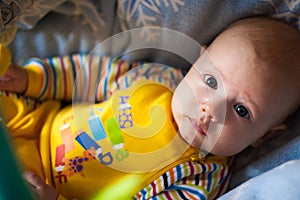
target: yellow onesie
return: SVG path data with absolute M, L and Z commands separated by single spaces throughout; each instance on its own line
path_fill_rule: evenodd
M 188 148 L 188 145 L 182 140 L 177 132 L 176 127 L 171 114 L 170 105 L 172 94 L 170 89 L 160 84 L 144 80 L 139 80 L 129 88 L 123 91 L 116 91 L 108 101 L 99 104 L 91 105 L 76 105 L 71 108 L 69 107 L 61 111 L 57 116 L 54 122 L 51 134 L 51 153 L 52 167 L 52 172 L 54 176 L 55 184 L 64 196 L 77 198 L 88 197 L 93 197 L 96 187 L 100 191 L 115 185 L 121 184 L 123 180 L 135 180 L 131 183 L 132 190 L 127 191 L 130 197 L 132 196 L 144 187 L 148 185 L 157 175 L 161 175 L 162 171 L 166 171 L 168 167 L 173 167 L 179 163 L 189 160 L 189 156 L 197 152 L 193 149 L 189 149 L 184 158 L 180 158 Z M 84 196 L 71 196 L 75 193 L 70 189 L 77 190 L 82 190 L 83 185 L 85 189 L 81 194 Z
M 95 104 L 81 103 L 70 105 L 60 110 L 60 102 L 52 100 L 47 100 L 41 103 L 25 97 L 8 93 L 2 92 L 0 98 L 4 107 L 4 117 L 11 135 L 14 147 L 24 169 L 32 170 L 45 179 L 47 183 L 53 186 L 59 191 L 61 199 L 126 199 L 151 197 L 161 194 L 162 199 L 167 199 L 165 190 L 170 192 L 174 198 L 179 194 L 177 189 L 171 190 L 172 186 L 177 184 L 191 187 L 205 198 L 219 194 L 224 188 L 228 176 L 227 159 L 213 156 L 200 163 L 197 150 L 189 146 L 178 134 L 176 125 L 172 116 L 171 107 L 172 90 L 163 84 L 144 79 L 140 79 L 132 84 L 129 88 L 114 92 L 107 101 Z M 202 183 L 196 177 L 201 177 Z

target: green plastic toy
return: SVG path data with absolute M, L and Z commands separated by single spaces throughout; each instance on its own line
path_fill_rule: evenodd
M 32 200 L 34 199 L 33 195 L 22 177 L 20 169 L 17 162 L 16 158 L 10 144 L 6 127 L 0 112 L 0 137 L 1 135 L 0 144 L 1 159 L 0 174 L 0 200 L 14 200 L 19 199 L 28 200 Z

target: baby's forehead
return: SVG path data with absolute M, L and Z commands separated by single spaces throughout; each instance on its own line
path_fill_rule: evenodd
M 286 24 L 273 20 L 260 18 L 243 20 L 242 22 L 234 25 L 223 33 L 219 39 L 225 41 L 222 45 L 225 43 L 229 46 L 228 41 L 235 43 L 232 47 L 236 48 L 235 54 L 230 55 L 238 57 L 243 53 L 248 57 L 250 62 L 245 62 L 241 65 L 237 64 L 238 67 L 242 67 L 246 70 L 231 70 L 230 78 L 226 81 L 244 80 L 249 86 L 259 91 L 266 91 L 277 90 L 276 94 L 269 92 L 275 98 L 279 96 L 294 99 L 300 99 L 300 61 L 300 33 Z M 228 55 L 227 49 L 223 52 Z M 220 48 L 225 48 L 221 46 Z

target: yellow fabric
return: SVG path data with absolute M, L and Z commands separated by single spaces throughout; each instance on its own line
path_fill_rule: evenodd
M 44 167 L 42 166 L 41 153 L 48 155 L 42 159 L 46 159 L 50 164 L 49 149 L 44 149 L 40 153 L 40 145 L 45 142 L 48 143 L 50 141 L 45 138 L 40 138 L 41 129 L 45 129 L 44 126 L 45 121 L 52 123 L 53 117 L 58 110 L 60 106 L 60 102 L 51 101 L 47 101 L 42 104 L 37 110 L 33 110 L 29 103 L 21 99 L 17 98 L 17 96 L 8 96 L 0 95 L 3 112 L 3 117 L 6 124 L 11 137 L 13 146 L 16 153 L 17 154 L 23 170 L 31 170 L 35 172 L 46 180 L 51 179 L 51 177 L 45 177 Z M 49 136 L 49 129 L 48 132 L 48 138 Z
M 25 93 L 26 96 L 32 97 L 36 97 L 40 95 L 39 93 L 41 89 L 44 86 L 42 85 L 48 82 L 46 80 L 45 82 L 45 77 L 43 77 L 43 69 L 32 65 L 28 65 L 27 67 L 26 65 L 26 70 L 28 78 L 28 80 L 34 80 L 32 81 L 28 81 L 27 91 Z
M 6 72 L 11 63 L 12 56 L 8 48 L 1 44 L 0 45 L 0 77 Z
M 187 160 L 191 154 L 195 153 L 195 150 L 188 151 L 185 158 L 180 158 L 183 153 L 188 149 L 188 145 L 183 141 L 177 133 L 171 113 L 170 105 L 172 94 L 171 89 L 156 83 L 150 83 L 147 81 L 139 80 L 127 90 L 115 92 L 110 100 L 96 105 L 77 105 L 63 109 L 57 116 L 52 127 L 51 138 L 51 156 L 54 180 L 56 186 L 63 196 L 69 198 L 88 199 L 103 195 L 112 188 L 117 187 L 119 188 L 131 184 L 131 190 L 127 189 L 119 192 L 120 198 L 131 197 L 143 187 L 159 176 L 168 169 L 178 164 L 176 160 L 180 159 L 179 163 Z M 96 118 L 100 118 L 106 134 L 105 139 L 93 140 L 101 147 L 104 163 L 97 159 L 90 159 L 82 145 L 78 142 L 64 143 L 67 134 L 71 134 L 74 138 L 81 133 L 87 133 L 90 138 L 97 138 L 93 134 L 88 121 Z M 123 125 L 117 120 L 122 119 L 122 108 L 127 115 L 132 114 L 133 126 L 120 129 L 122 133 L 121 139 L 114 135 L 110 135 L 108 128 L 111 118 L 115 119 L 118 123 L 119 127 Z M 66 152 L 64 162 L 64 177 L 55 165 L 57 150 L 63 143 L 65 149 L 72 149 Z M 87 158 L 87 160 L 81 164 L 82 170 L 75 172 L 67 166 L 76 158 Z M 79 191 L 80 196 L 74 196 L 77 192 L 73 191 Z M 124 146 L 116 145 L 118 142 L 123 143 Z M 100 193 L 97 193 L 97 188 Z
M 57 200 L 66 200 L 66 198 L 61 195 L 60 194 L 57 198 Z
M 59 111 L 60 103 L 55 101 L 45 101 L 34 111 L 18 98 L 9 98 L 1 96 L 4 104 L 10 106 L 5 106 L 4 115 L 18 155 L 25 169 L 30 169 L 36 172 L 50 184 L 56 187 L 62 196 L 68 199 L 95 199 L 106 196 L 113 191 L 116 199 L 126 199 L 131 197 L 141 189 L 170 169 L 181 163 L 197 159 L 197 151 L 186 144 L 177 133 L 176 125 L 173 120 L 170 107 L 172 91 L 163 85 L 140 79 L 127 90 L 115 92 L 108 101 L 97 104 L 81 104 L 69 106 Z M 102 123 L 104 132 L 100 136 L 101 130 L 94 124 L 95 120 Z M 115 127 L 117 122 L 119 129 Z M 92 141 L 87 142 L 89 137 Z M 96 127 L 97 131 L 93 131 Z

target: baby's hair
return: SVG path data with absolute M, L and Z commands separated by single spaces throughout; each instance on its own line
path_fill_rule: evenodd
M 271 18 L 259 17 L 255 17 L 253 18 L 249 18 L 237 21 L 227 28 L 224 32 L 232 30 L 238 31 L 242 32 L 241 36 L 245 39 L 247 39 L 251 42 L 255 49 L 258 56 L 268 64 L 268 62 L 273 62 L 269 64 L 274 64 L 275 59 L 277 61 L 276 63 L 285 65 L 284 63 L 288 61 L 290 62 L 294 62 L 293 64 L 299 63 L 300 49 L 300 32 L 291 26 L 286 23 Z

